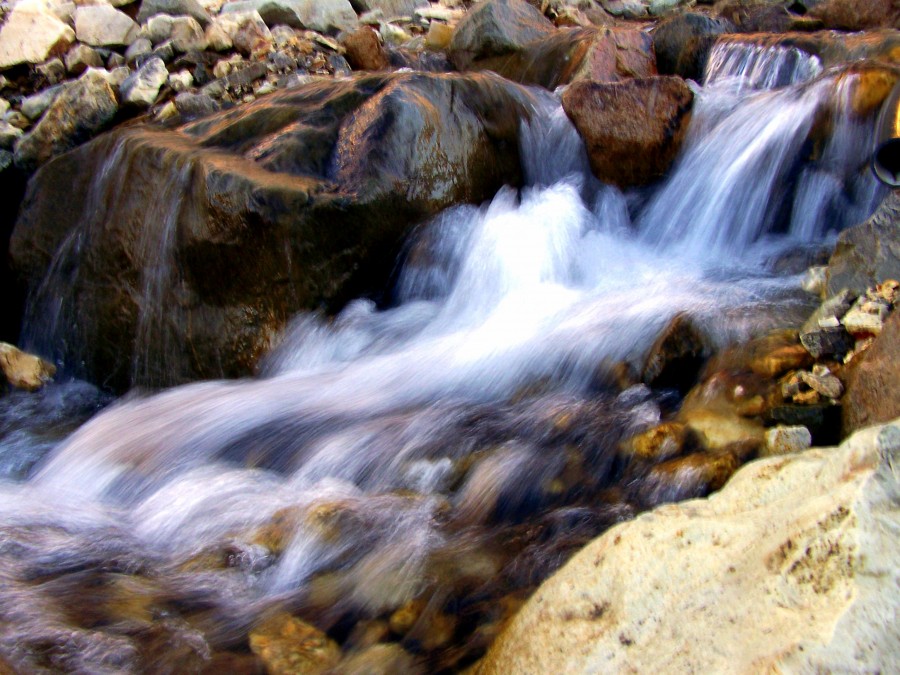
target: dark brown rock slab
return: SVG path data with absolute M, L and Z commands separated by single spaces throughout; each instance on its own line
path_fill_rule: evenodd
M 670 167 L 680 148 L 686 133 L 693 103 L 693 92 L 680 77 L 660 76 L 615 83 L 575 82 L 562 94 L 562 105 L 585 142 L 593 173 L 603 181 L 623 188 L 644 185 L 662 177 Z
M 289 317 L 304 308 L 335 311 L 353 297 L 376 294 L 385 288 L 401 245 L 410 228 L 454 203 L 484 201 L 505 184 L 519 184 L 518 126 L 531 110 L 530 92 L 493 74 L 443 75 L 399 73 L 320 81 L 170 129 L 141 126 L 118 129 L 49 162 L 32 178 L 10 245 L 13 268 L 36 296 L 31 322 L 33 338 L 69 370 L 118 390 L 137 384 L 166 385 L 203 378 L 247 375 Z M 59 313 L 41 310 L 59 304 Z
M 895 311 L 885 323 L 881 333 L 869 348 L 852 361 L 846 377 L 846 391 L 842 399 L 842 435 L 845 437 L 864 427 L 884 423 L 900 416 L 900 312 Z

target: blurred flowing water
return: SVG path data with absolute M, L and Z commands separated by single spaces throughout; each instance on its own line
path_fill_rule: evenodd
M 528 187 L 501 190 L 488 205 L 454 207 L 420 227 L 407 246 L 388 310 L 358 299 L 333 318 L 298 315 L 253 380 L 200 383 L 118 401 L 58 443 L 80 419 L 107 403 L 84 383 L 57 384 L 43 396 L 76 399 L 62 425 L 58 406 L 35 412 L 30 398 L 4 399 L 0 519 L 0 654 L 24 669 L 105 672 L 202 668 L 214 651 L 246 651 L 246 631 L 263 612 L 282 606 L 314 623 L 352 651 L 360 633 L 415 598 L 426 608 L 402 642 L 432 672 L 456 670 L 481 654 L 502 619 L 505 599 L 523 597 L 586 541 L 639 509 L 614 457 L 617 442 L 661 419 L 668 398 L 641 385 L 617 391 L 611 373 L 618 361 L 640 362 L 654 337 L 677 312 L 688 311 L 719 346 L 800 319 L 809 309 L 809 300 L 796 291 L 798 269 L 782 272 L 784 256 L 818 246 L 831 234 L 871 213 L 882 194 L 865 168 L 872 122 L 848 114 L 846 85 L 797 58 L 801 72 L 769 79 L 732 52 L 715 53 L 710 81 L 699 89 L 687 145 L 667 181 L 627 195 L 592 178 L 581 142 L 553 95 L 538 92 L 539 112 L 521 132 Z M 428 617 L 453 616 L 450 639 L 435 641 Z

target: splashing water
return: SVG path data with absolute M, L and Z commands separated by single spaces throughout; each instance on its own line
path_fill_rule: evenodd
M 544 93 L 535 122 L 521 133 L 528 188 L 502 190 L 488 205 L 454 207 L 420 228 L 408 246 L 392 309 L 380 310 L 364 299 L 352 303 L 332 321 L 308 314 L 297 318 L 265 361 L 259 380 L 197 383 L 143 399 L 125 399 L 87 423 L 51 454 L 30 480 L 0 488 L 0 577 L 0 647 L 20 662 L 35 665 L 16 645 L 66 644 L 55 658 L 67 667 L 110 672 L 139 668 L 137 629 L 72 628 L 63 611 L 26 580 L 57 578 L 56 592 L 77 599 L 75 570 L 134 575 L 194 619 L 163 625 L 168 644 L 204 658 L 209 648 L 233 647 L 260 613 L 279 602 L 314 617 L 320 625 L 340 626 L 346 615 L 376 617 L 431 589 L 439 597 L 475 597 L 492 578 L 515 588 L 530 588 L 565 558 L 551 543 L 528 540 L 515 527 L 540 517 L 544 533 L 565 532 L 559 541 L 582 542 L 631 512 L 604 492 L 614 477 L 612 458 L 617 441 L 660 418 L 659 402 L 642 386 L 617 395 L 603 385 L 605 371 L 618 360 L 638 362 L 659 330 L 676 313 L 687 309 L 720 345 L 773 325 L 804 304 L 789 294 L 790 282 L 760 269 L 776 253 L 815 241 L 873 209 L 879 195 L 873 180 L 857 172 L 859 137 L 870 128 L 846 116 L 818 156 L 808 151 L 818 114 L 844 105 L 831 77 L 762 93 L 715 77 L 699 92 L 687 146 L 668 180 L 648 193 L 627 196 L 589 176 L 583 147 L 554 97 Z M 765 309 L 777 299 L 779 316 Z

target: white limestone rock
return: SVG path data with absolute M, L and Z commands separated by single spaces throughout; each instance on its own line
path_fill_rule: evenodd
M 766 441 L 764 449 L 759 453 L 763 456 L 773 456 L 793 454 L 804 451 L 810 447 L 812 442 L 810 431 L 804 426 L 783 426 L 779 425 L 768 430 L 765 437 Z
M 75 32 L 79 41 L 88 45 L 105 47 L 128 46 L 137 39 L 140 28 L 127 14 L 107 5 L 96 5 L 77 8 L 75 15 Z
M 746 464 L 719 493 L 705 499 L 664 506 L 615 527 L 588 545 L 537 591 L 472 672 L 484 675 L 499 673 L 740 672 L 893 672 L 900 661 L 900 592 L 900 470 L 900 420 L 858 432 L 837 448 L 818 448 L 794 455 L 766 458 Z
M 123 103 L 144 108 L 150 107 L 155 101 L 159 93 L 160 88 L 166 83 L 168 76 L 168 71 L 162 59 L 158 57 L 151 57 L 140 68 L 129 76 L 121 85 L 120 92 Z
M 5 23 L 0 30 L 0 70 L 24 63 L 38 64 L 55 55 L 63 54 L 75 40 L 75 31 L 49 11 L 31 4 L 18 6 L 9 14 Z

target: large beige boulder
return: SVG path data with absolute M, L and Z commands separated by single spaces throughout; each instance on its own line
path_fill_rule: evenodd
M 68 48 L 75 40 L 75 32 L 48 9 L 37 3 L 21 3 L 9 14 L 5 23 L 0 30 L 0 70 L 24 63 L 40 63 L 52 56 L 64 54 Z
M 655 673 L 892 672 L 900 660 L 900 624 L 896 619 L 900 603 L 900 545 L 898 513 L 900 445 L 900 418 L 890 424 L 861 431 L 836 448 L 818 448 L 795 455 L 759 460 L 744 466 L 719 493 L 705 499 L 664 506 L 618 526 L 592 542 L 537 591 L 474 671 L 478 673 Z

